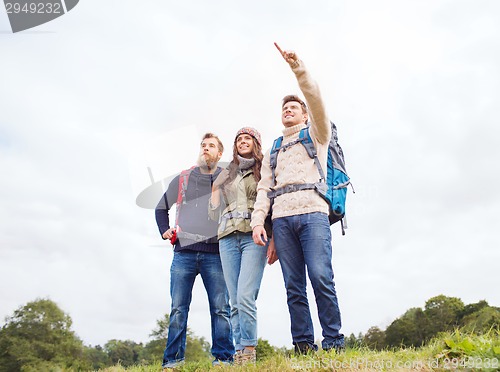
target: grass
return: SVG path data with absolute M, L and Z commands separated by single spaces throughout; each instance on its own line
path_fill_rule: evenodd
M 444 370 L 495 371 L 500 370 L 500 332 L 492 331 L 484 335 L 465 334 L 457 331 L 453 333 L 442 334 L 424 347 L 377 351 L 371 350 L 363 347 L 349 349 L 341 353 L 319 351 L 313 354 L 297 357 L 291 354 L 281 352 L 254 365 L 242 367 L 237 366 L 223 367 L 212 367 L 210 361 L 202 362 L 188 362 L 178 369 L 179 372 L 189 372 L 213 370 L 222 371 L 298 371 L 303 370 L 326 371 L 440 371 Z M 115 366 L 101 370 L 101 372 L 156 372 L 161 371 L 161 363 L 151 365 L 128 367 Z

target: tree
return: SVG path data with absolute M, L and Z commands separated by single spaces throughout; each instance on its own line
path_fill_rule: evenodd
M 186 338 L 186 342 L 185 359 L 191 361 L 201 361 L 205 360 L 211 356 L 210 349 L 210 343 L 206 341 L 204 337 L 198 337 L 188 328 Z M 147 351 L 144 355 L 144 357 L 150 358 L 153 351 L 158 353 L 157 355 L 161 356 L 164 350 L 168 334 L 169 320 L 169 315 L 165 314 L 161 319 L 157 320 L 157 325 L 150 335 L 154 339 L 146 345 Z M 151 342 L 155 342 L 152 345 Z
M 488 302 L 484 300 L 482 300 L 476 303 L 465 305 L 460 315 L 460 319 L 474 313 L 479 311 L 484 308 L 489 306 Z
M 385 332 L 385 339 L 386 345 L 391 347 L 410 346 L 421 346 L 427 339 L 426 329 L 428 324 L 426 317 L 421 308 L 411 308 L 402 316 L 391 323 Z
M 188 327 L 186 341 L 186 347 L 185 358 L 190 361 L 203 361 L 211 357 L 211 351 L 210 343 L 206 341 L 204 337 L 197 337 Z
M 482 334 L 487 333 L 491 330 L 498 332 L 500 332 L 500 310 L 499 308 L 487 306 L 488 307 L 482 307 L 481 309 L 466 316 L 461 320 L 462 329 L 467 332 L 472 332 L 478 334 Z
M 110 340 L 105 344 L 104 348 L 112 364 L 119 364 L 125 367 L 131 366 L 138 362 L 140 352 L 143 346 L 132 341 L 128 340 L 124 341 L 118 340 Z
M 153 330 L 149 336 L 154 339 L 165 339 L 166 341 L 168 334 L 168 329 L 170 320 L 169 318 L 169 314 L 165 314 L 161 319 L 157 320 L 156 328 Z
M 108 355 L 100 345 L 96 345 L 94 348 L 89 346 L 85 348 L 84 352 L 86 360 L 88 360 L 93 370 L 97 370 L 102 369 L 111 365 L 112 365 Z
M 367 346 L 369 348 L 375 350 L 381 350 L 386 346 L 385 339 L 385 332 L 383 331 L 378 327 L 371 327 L 367 332 L 363 339 L 363 344 Z
M 256 348 L 257 355 L 257 359 L 258 361 L 273 357 L 277 354 L 277 353 L 274 347 L 270 345 L 268 341 L 261 338 L 258 338 L 258 342 Z
M 156 339 L 148 342 L 143 348 L 140 353 L 139 358 L 140 363 L 145 364 L 153 364 L 157 362 L 162 360 L 163 355 L 165 347 L 165 340 L 161 339 Z
M 441 332 L 450 331 L 457 327 L 459 323 L 460 317 L 464 310 L 464 304 L 461 299 L 454 297 L 448 297 L 441 294 L 430 299 L 426 303 L 424 312 L 428 320 L 427 337 L 428 338 L 434 337 L 437 333 Z
M 86 369 L 89 365 L 85 362 L 83 342 L 71 331 L 72 319 L 66 314 L 52 301 L 48 299 L 38 299 L 17 309 L 12 316 L 6 319 L 6 323 L 2 328 L 0 332 L 0 371 L 14 371 L 24 369 L 36 369 L 40 370 L 40 366 L 58 366 L 64 368 Z
M 350 348 L 352 349 L 361 347 L 364 337 L 362 333 L 360 332 L 357 337 L 352 333 L 348 336 L 350 337 L 345 338 L 345 344 L 346 348 Z
M 423 345 L 441 332 L 453 331 L 456 327 L 464 331 L 479 334 L 486 333 L 490 331 L 500 332 L 500 308 L 492 307 L 484 300 L 466 306 L 460 298 L 439 295 L 429 299 L 425 305 L 425 310 L 418 308 L 412 308 L 405 312 L 402 316 L 395 320 L 383 331 L 375 327 L 370 328 L 364 338 L 360 335 L 359 339 L 363 339 L 363 343 L 372 348 L 379 349 L 385 335 L 385 346 L 394 347 L 406 347 L 411 346 L 418 347 Z M 352 333 L 346 340 L 346 344 L 353 344 L 357 341 Z

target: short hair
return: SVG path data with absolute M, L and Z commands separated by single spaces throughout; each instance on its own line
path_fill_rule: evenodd
M 303 101 L 296 95 L 288 95 L 284 97 L 282 101 L 282 107 L 287 103 L 293 101 L 297 102 L 301 105 L 303 113 L 306 114 L 307 114 L 307 107 L 304 101 Z
M 223 153 L 224 149 L 224 147 L 221 140 L 220 140 L 218 136 L 212 133 L 208 132 L 207 134 L 206 132 L 202 138 L 202 142 L 206 139 L 213 138 L 217 140 L 218 144 L 218 146 L 219 152 Z

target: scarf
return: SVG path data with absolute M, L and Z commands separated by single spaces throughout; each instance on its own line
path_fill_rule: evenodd
M 244 158 L 239 155 L 237 155 L 238 157 L 239 163 L 238 167 L 240 171 L 246 170 L 252 167 L 255 163 L 255 158 L 247 159 L 249 158 Z

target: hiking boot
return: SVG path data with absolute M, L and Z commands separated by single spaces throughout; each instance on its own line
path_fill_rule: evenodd
M 295 343 L 295 349 L 294 347 L 295 354 L 303 355 L 306 354 L 315 352 L 318 350 L 318 346 L 315 344 L 311 344 L 305 341 L 301 342 L 299 342 Z
M 241 366 L 249 364 L 255 364 L 256 362 L 256 349 L 254 348 L 246 348 L 236 353 L 235 357 L 234 362 L 237 365 L 241 365 Z

